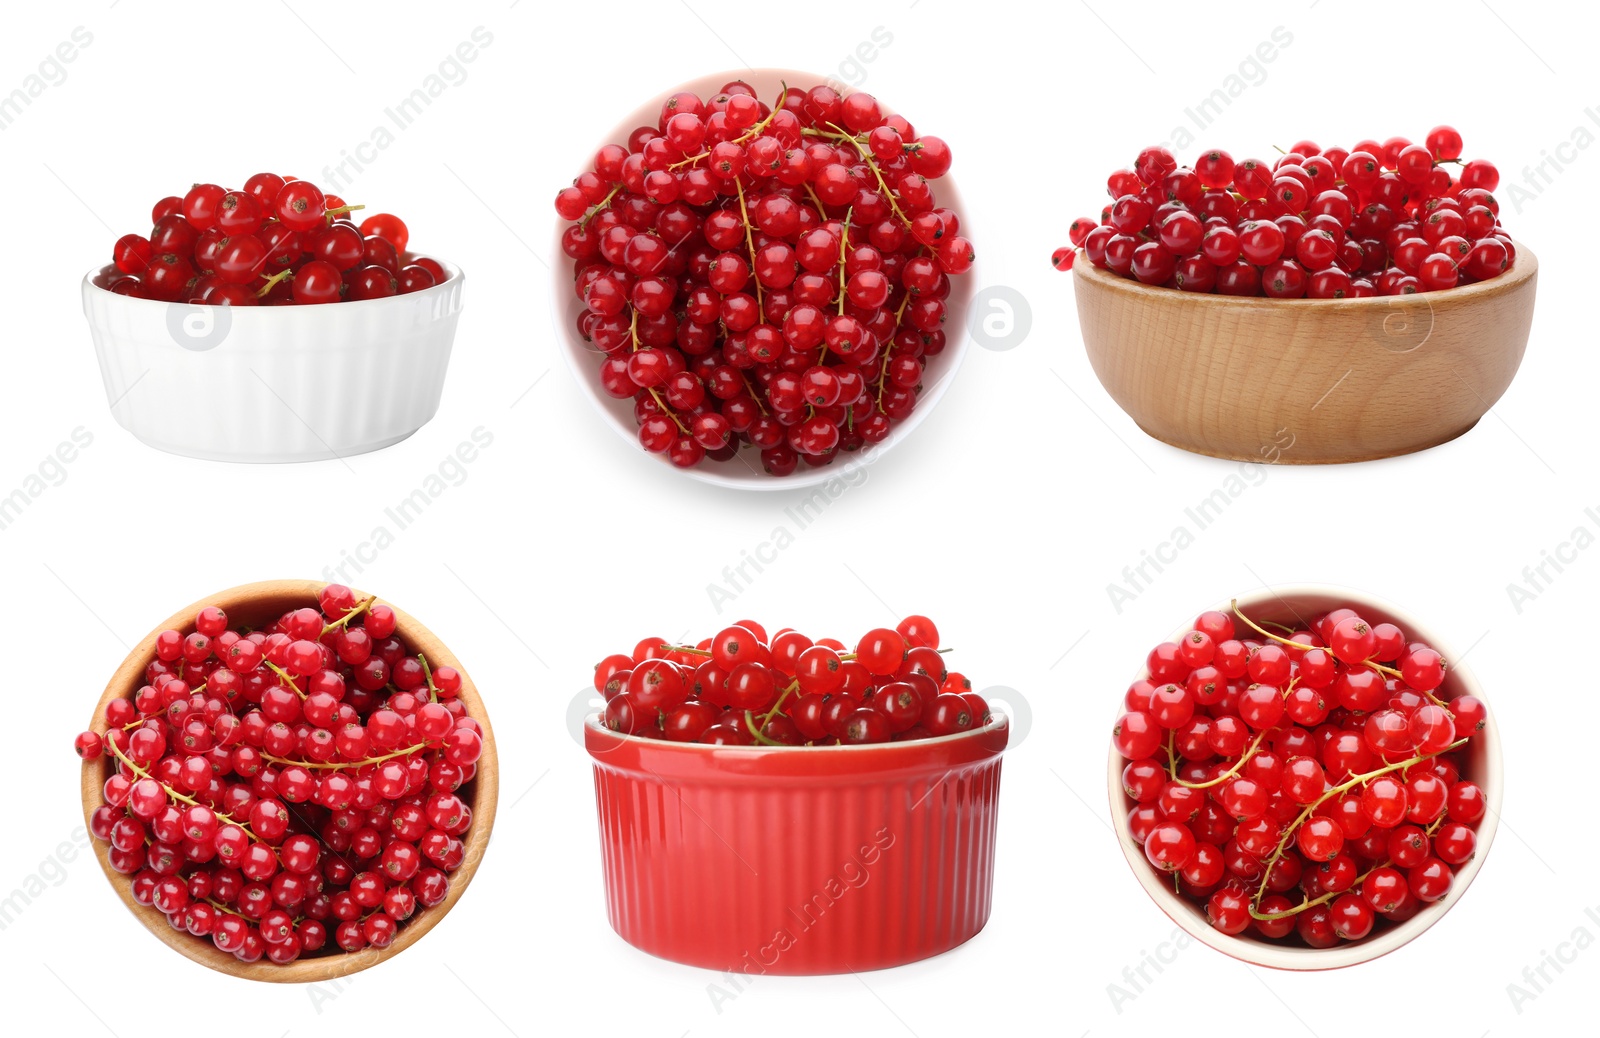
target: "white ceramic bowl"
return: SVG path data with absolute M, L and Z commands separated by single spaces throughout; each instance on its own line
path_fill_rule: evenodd
M 111 410 L 117 422 L 147 445 L 172 453 L 216 461 L 289 462 L 335 459 L 379 449 L 406 438 L 431 419 L 437 410 L 462 303 L 463 274 L 446 264 L 447 280 L 431 288 L 388 298 L 321 305 L 254 307 L 202 306 L 121 296 L 97 285 L 92 271 L 82 284 L 83 301 Z
M 1124 856 L 1146 892 L 1170 918 L 1197 940 L 1241 961 L 1279 969 L 1305 971 L 1339 968 L 1373 960 L 1408 943 L 1434 924 L 1459 901 L 1487 858 L 1497 828 L 1502 806 L 1503 776 L 1501 750 L 1492 708 L 1485 728 L 1466 745 L 1464 774 L 1480 784 L 1487 795 L 1488 809 L 1477 827 L 1476 856 L 1458 868 L 1447 896 L 1423 908 L 1416 916 L 1398 925 L 1386 925 L 1365 939 L 1320 950 L 1291 943 L 1269 942 L 1246 933 L 1233 937 L 1213 928 L 1206 920 L 1203 906 L 1176 894 L 1169 880 L 1150 865 L 1141 846 L 1131 835 L 1127 815 L 1133 805 L 1122 789 L 1123 758 L 1111 748 L 1108 775 L 1112 819 Z M 1468 693 L 1488 703 L 1472 674 L 1456 662 L 1458 657 L 1415 618 L 1386 602 L 1356 590 L 1328 585 L 1299 585 L 1262 590 L 1238 597 L 1239 607 L 1255 621 L 1308 622 L 1317 615 L 1342 606 L 1355 607 L 1368 622 L 1392 622 L 1410 638 L 1423 640 L 1442 654 L 1449 665 L 1443 689 L 1449 698 Z M 1169 637 L 1175 642 L 1191 629 L 1188 622 Z M 1228 602 L 1214 608 L 1232 615 Z
M 842 467 L 874 463 L 923 422 L 945 393 L 968 347 L 967 313 L 976 285 L 974 270 L 952 280 L 944 329 L 947 340 L 944 351 L 928 361 L 917 407 L 883 442 L 851 455 L 843 455 L 829 465 L 813 468 L 802 462 L 791 476 L 773 478 L 763 470 L 756 449 L 747 446 L 727 462 L 704 461 L 690 469 L 678 469 L 663 455 L 652 455 L 640 448 L 632 401 L 612 398 L 599 385 L 599 371 L 602 354 L 590 347 L 577 332 L 577 320 L 585 308 L 573 290 L 573 261 L 561 250 L 561 235 L 569 223 L 558 219 L 553 233 L 551 255 L 554 305 L 551 309 L 562 351 L 575 380 L 611 427 L 633 450 L 651 462 L 713 485 L 750 490 L 788 490 L 818 485 L 838 476 Z M 608 143 L 626 144 L 629 133 L 641 125 L 656 126 L 661 102 L 676 91 L 693 91 L 703 98 L 715 94 L 726 82 L 741 79 L 750 84 L 764 102 L 770 104 L 785 84 L 806 88 L 829 81 L 827 76 L 794 70 L 768 69 L 753 71 L 745 69 L 711 74 L 667 90 L 627 116 L 580 158 L 575 174 L 585 170 L 598 147 Z M 958 214 L 964 235 L 974 240 L 981 255 L 982 239 L 972 231 L 967 210 L 950 175 L 933 184 L 938 202 Z

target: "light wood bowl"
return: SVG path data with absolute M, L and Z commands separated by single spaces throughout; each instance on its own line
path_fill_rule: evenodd
M 1111 747 L 1107 775 L 1112 822 L 1124 855 L 1140 884 L 1163 912 L 1196 940 L 1243 962 L 1290 971 L 1315 971 L 1340 968 L 1370 961 L 1402 947 L 1434 925 L 1459 902 L 1486 861 L 1496 833 L 1503 805 L 1504 771 L 1496 715 L 1471 671 L 1458 664 L 1459 656 L 1433 636 L 1431 630 L 1405 611 L 1372 595 L 1339 586 L 1315 584 L 1262 589 L 1238 597 L 1238 607 L 1253 620 L 1303 626 L 1319 614 L 1344 606 L 1355 608 L 1370 623 L 1392 622 L 1413 639 L 1421 639 L 1441 653 L 1449 665 L 1442 691 L 1450 698 L 1469 693 L 1489 706 L 1488 725 L 1462 749 L 1462 775 L 1480 784 L 1488 797 L 1486 814 L 1476 827 L 1476 855 L 1457 868 L 1449 892 L 1401 924 L 1385 924 L 1364 939 L 1319 950 L 1290 940 L 1275 942 L 1255 936 L 1253 927 L 1236 936 L 1226 935 L 1207 922 L 1204 907 L 1177 894 L 1168 878 L 1158 874 L 1146 859 L 1142 845 L 1133 839 L 1127 815 L 1133 804 L 1122 788 L 1122 772 L 1127 762 Z M 1192 627 L 1187 623 L 1169 637 L 1176 642 Z M 1233 617 L 1229 602 L 1213 607 Z
M 231 976 L 257 981 L 303 983 L 323 981 L 359 972 L 399 953 L 418 941 L 456 905 L 473 877 L 489 841 L 497 804 L 498 762 L 491 725 L 478 691 L 464 668 L 443 643 L 412 617 L 395 607 L 397 634 L 413 652 L 424 652 L 431 666 L 449 665 L 462 674 L 461 700 L 483 729 L 483 749 L 474 780 L 458 793 L 472 810 L 472 824 L 464 837 L 465 853 L 462 865 L 450 875 L 450 889 L 445 901 L 431 908 L 421 908 L 399 928 L 396 938 L 386 949 L 369 947 L 357 953 L 332 952 L 282 965 L 264 959 L 249 964 L 215 948 L 209 939 L 172 929 L 163 913 L 133 900 L 129 878 L 110 868 L 107 843 L 93 839 L 94 852 L 113 889 L 133 914 L 162 942 L 191 960 Z M 153 655 L 156 636 L 165 629 L 192 630 L 197 611 L 208 604 L 222 607 L 231 624 L 265 625 L 292 608 L 314 605 L 326 581 L 278 580 L 247 584 L 209 596 L 174 614 L 142 639 L 112 676 L 87 728 L 106 735 L 105 707 L 112 699 L 129 697 L 144 681 L 144 668 Z M 108 753 L 82 767 L 82 799 L 86 828 L 94 810 L 103 803 L 102 786 L 113 772 L 116 759 Z
M 1448 441 L 1470 430 L 1504 393 L 1523 358 L 1533 314 L 1538 266 L 1535 255 L 1518 242 L 1514 265 L 1495 279 L 1439 292 L 1345 300 L 1279 300 L 1194 293 L 1146 285 L 1097 267 L 1080 254 L 1072 269 L 1082 334 L 1092 366 L 1107 391 L 1147 434 L 1176 447 L 1219 458 L 1268 463 L 1317 464 L 1362 461 L 1416 452 Z

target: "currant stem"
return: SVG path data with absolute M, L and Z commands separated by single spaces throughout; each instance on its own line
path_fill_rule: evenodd
M 106 738 L 105 745 L 113 754 L 140 778 L 149 778 L 161 787 L 168 797 L 189 805 L 209 807 L 190 797 L 177 791 L 170 786 L 151 775 L 148 770 L 139 765 L 121 751 L 112 739 Z M 253 841 L 264 842 L 252 832 L 247 824 L 237 821 L 227 814 L 210 808 L 216 818 L 225 823 L 237 826 Z
M 735 183 L 741 216 L 744 226 L 751 267 L 751 276 L 754 284 L 756 300 L 758 305 L 758 312 L 764 313 L 763 293 L 760 280 L 756 270 L 757 263 L 753 235 L 753 229 L 750 223 L 742 181 L 736 177 Z
M 756 741 L 764 745 L 773 746 L 779 746 L 783 745 L 765 735 L 755 723 L 752 711 L 746 710 L 744 714 L 747 728 Z
M 689 430 L 682 421 L 678 414 L 667 403 L 655 387 L 647 387 L 648 391 L 657 404 L 665 413 L 671 417 L 677 426 L 685 435 L 689 435 Z
M 816 208 L 818 212 L 823 218 L 827 218 L 826 208 L 824 204 L 816 194 L 810 183 L 808 182 L 803 185 L 808 196 Z
M 763 729 L 777 714 L 790 694 L 799 688 L 799 683 L 797 679 L 783 689 L 778 699 L 772 708 L 762 718 Z
M 1233 599 L 1231 603 L 1231 610 L 1249 626 L 1258 633 L 1282 644 L 1304 651 L 1314 647 L 1310 645 L 1278 635 L 1266 630 L 1242 612 L 1239 608 L 1237 599 Z
M 264 659 L 263 663 L 272 671 L 303 700 L 307 695 L 294 682 L 293 675 L 269 660 Z
M 1420 754 L 1409 759 L 1384 766 L 1375 770 L 1351 777 L 1339 785 L 1331 787 L 1312 803 L 1306 806 L 1295 820 L 1285 831 L 1273 853 L 1266 862 L 1261 882 L 1251 902 L 1252 914 L 1264 896 L 1272 868 L 1280 858 L 1292 841 L 1297 830 L 1323 804 L 1331 798 L 1342 795 L 1351 789 L 1389 773 L 1408 768 L 1423 761 L 1431 759 L 1459 748 L 1468 742 L 1469 738 L 1462 738 L 1433 754 Z
M 223 904 L 212 898 L 208 898 L 202 899 L 219 911 L 241 918 L 247 918 L 241 913 Z
M 599 202 L 592 206 L 576 224 L 580 227 L 585 227 L 589 221 L 601 211 L 606 208 L 621 189 L 623 185 L 619 183 L 614 185 L 610 192 Z
M 848 247 L 850 224 L 853 213 L 853 205 L 848 208 L 842 223 L 841 243 L 839 257 L 839 287 L 838 314 L 844 315 L 847 295 L 846 290 L 846 256 Z
M 835 132 L 833 139 L 849 141 L 873 174 L 884 197 L 889 203 L 893 212 L 908 229 L 911 225 L 911 221 L 899 206 L 897 197 L 887 184 L 874 157 L 858 138 L 845 132 L 842 128 L 832 123 L 827 123 Z
M 261 758 L 280 765 L 291 765 L 320 770 L 338 770 L 353 769 L 384 762 L 399 757 L 412 755 L 426 748 L 427 744 L 423 742 L 384 754 L 357 761 L 335 762 L 320 762 L 282 758 L 263 753 Z
M 756 393 L 755 388 L 750 381 L 748 374 L 739 369 L 739 374 L 747 390 L 755 402 L 758 409 L 763 416 L 768 416 L 769 413 L 761 398 L 766 394 L 760 394 Z
M 1255 902 L 1251 905 L 1249 911 L 1252 918 L 1262 921 L 1273 921 L 1294 916 L 1306 910 L 1328 902 L 1341 894 L 1357 888 L 1374 872 L 1391 864 L 1390 860 L 1385 861 L 1357 877 L 1346 891 L 1331 891 L 1323 894 L 1314 899 L 1304 900 L 1299 904 L 1280 912 L 1270 913 L 1260 913 Z
M 1264 729 L 1259 732 L 1247 750 L 1228 771 L 1208 781 L 1196 783 L 1176 778 L 1175 773 L 1173 781 L 1184 787 L 1194 789 L 1208 789 L 1236 776 L 1242 768 L 1256 753 L 1269 730 Z
M 324 635 L 347 626 L 351 620 L 367 611 L 376 601 L 376 596 L 372 595 L 354 606 L 344 615 L 337 620 L 325 624 L 322 633 Z
M 347 204 L 343 206 L 325 210 L 324 215 L 328 217 L 337 217 L 353 211 L 365 209 L 365 204 Z
M 787 93 L 786 83 L 781 83 L 779 102 L 773 106 L 766 117 L 731 143 L 741 145 L 761 135 L 769 125 L 780 109 L 782 99 Z M 688 157 L 667 167 L 669 171 L 676 171 L 682 168 L 693 166 L 711 155 L 711 151 L 707 150 L 696 155 Z
M 886 386 L 887 376 L 887 350 L 882 358 L 881 362 L 877 385 L 876 406 L 879 412 L 887 414 L 883 407 L 883 398 Z M 896 326 L 900 325 L 904 312 L 910 301 L 911 295 L 908 291 L 896 312 Z M 923 254 L 920 247 L 916 256 Z
M 292 279 L 293 275 L 292 268 L 286 268 L 268 277 L 265 282 L 256 292 L 257 298 L 265 298 L 276 285 L 282 281 Z
M 419 652 L 417 658 L 423 670 L 425 681 L 429 691 L 430 697 L 430 702 L 438 703 L 438 689 L 433 680 L 432 671 L 424 654 Z

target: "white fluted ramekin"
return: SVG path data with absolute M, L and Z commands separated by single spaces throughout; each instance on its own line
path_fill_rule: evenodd
M 408 437 L 433 417 L 437 410 L 462 303 L 462 272 L 446 265 L 447 280 L 429 289 L 388 298 L 319 305 L 256 307 L 202 306 L 127 297 L 98 286 L 93 271 L 82 282 L 83 301 L 112 414 L 118 423 L 147 445 L 172 453 L 211 460 L 241 462 L 292 462 L 333 459 L 380 449 Z

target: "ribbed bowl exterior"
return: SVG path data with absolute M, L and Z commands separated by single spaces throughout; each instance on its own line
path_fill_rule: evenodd
M 146 444 L 168 452 L 214 460 L 246 462 L 289 462 L 334 459 L 378 449 L 410 436 L 436 413 L 462 304 L 462 276 L 451 268 L 446 282 L 423 291 L 381 299 L 322 305 L 235 308 L 165 303 L 121 296 L 84 280 L 83 299 L 110 407 L 117 422 Z
M 617 735 L 591 722 L 585 733 L 592 756 L 610 923 L 621 937 L 646 952 L 677 962 L 741 974 L 828 974 L 878 969 L 917 961 L 954 948 L 980 931 L 990 915 L 1001 764 L 1009 728 L 1003 719 L 982 730 L 946 739 L 863 747 L 765 749 L 674 744 Z

